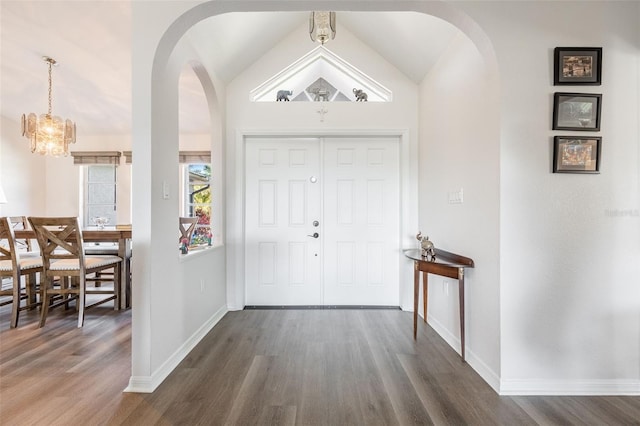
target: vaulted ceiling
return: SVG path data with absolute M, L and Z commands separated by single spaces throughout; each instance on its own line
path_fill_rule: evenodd
M 94 133 L 127 134 L 131 128 L 131 60 L 132 18 L 130 1 L 101 2 L 2 0 L 0 4 L 0 76 L 1 114 L 17 122 L 23 113 L 45 113 L 47 108 L 47 67 L 41 57 L 50 55 L 60 63 L 53 69 L 53 113 L 76 121 L 79 135 Z M 414 82 L 419 83 L 429 71 L 457 32 L 453 26 L 437 18 L 412 12 L 338 12 L 338 35 L 332 43 L 338 43 L 341 26 L 373 49 Z M 217 75 L 225 82 L 229 82 L 286 36 L 308 21 L 308 12 L 272 12 L 268 13 L 233 13 L 207 18 L 191 29 L 189 35 L 192 40 L 206 40 L 206 50 L 213 52 L 211 63 Z M 181 130 L 188 133 L 200 133 L 208 127 L 208 119 L 201 107 L 204 103 L 201 86 L 193 72 L 184 72 L 180 83 Z

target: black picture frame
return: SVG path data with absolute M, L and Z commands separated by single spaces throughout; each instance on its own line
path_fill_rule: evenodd
M 554 143 L 553 168 L 553 173 L 579 173 L 596 174 L 600 173 L 600 168 L 601 146 L 602 138 L 594 136 L 554 136 Z
M 554 85 L 601 85 L 602 73 L 602 47 L 556 47 L 554 50 Z
M 601 122 L 601 108 L 602 94 L 580 93 L 568 93 L 556 92 L 554 95 L 553 120 L 552 130 L 598 131 L 599 131 Z

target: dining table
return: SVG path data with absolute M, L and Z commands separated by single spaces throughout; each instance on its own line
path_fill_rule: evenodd
M 82 229 L 82 234 L 85 245 L 85 250 L 95 248 L 89 245 L 93 243 L 98 246 L 103 243 L 117 243 L 117 256 L 124 260 L 124 264 L 121 270 L 121 290 L 120 294 L 124 295 L 119 302 L 115 309 L 125 309 L 131 306 L 131 266 L 130 268 L 132 229 L 130 225 L 116 225 L 118 226 L 92 227 L 87 227 Z M 36 239 L 35 231 L 31 229 L 15 229 L 15 239 Z

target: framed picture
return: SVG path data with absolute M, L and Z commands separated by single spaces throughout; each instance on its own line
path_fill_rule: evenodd
M 554 85 L 601 85 L 602 58 L 602 47 L 556 47 L 554 51 Z
M 572 93 L 561 93 L 555 92 L 554 97 L 553 120 L 553 130 L 600 131 L 601 102 L 602 94 Z
M 554 139 L 554 148 L 553 173 L 599 173 L 601 145 L 601 137 L 557 136 Z

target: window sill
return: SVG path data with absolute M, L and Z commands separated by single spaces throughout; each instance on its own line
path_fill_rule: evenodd
M 221 244 L 219 245 L 208 246 L 206 245 L 202 246 L 198 246 L 190 248 L 188 254 L 181 254 L 179 251 L 179 259 L 180 263 L 203 256 L 209 253 L 222 249 L 225 246 Z

